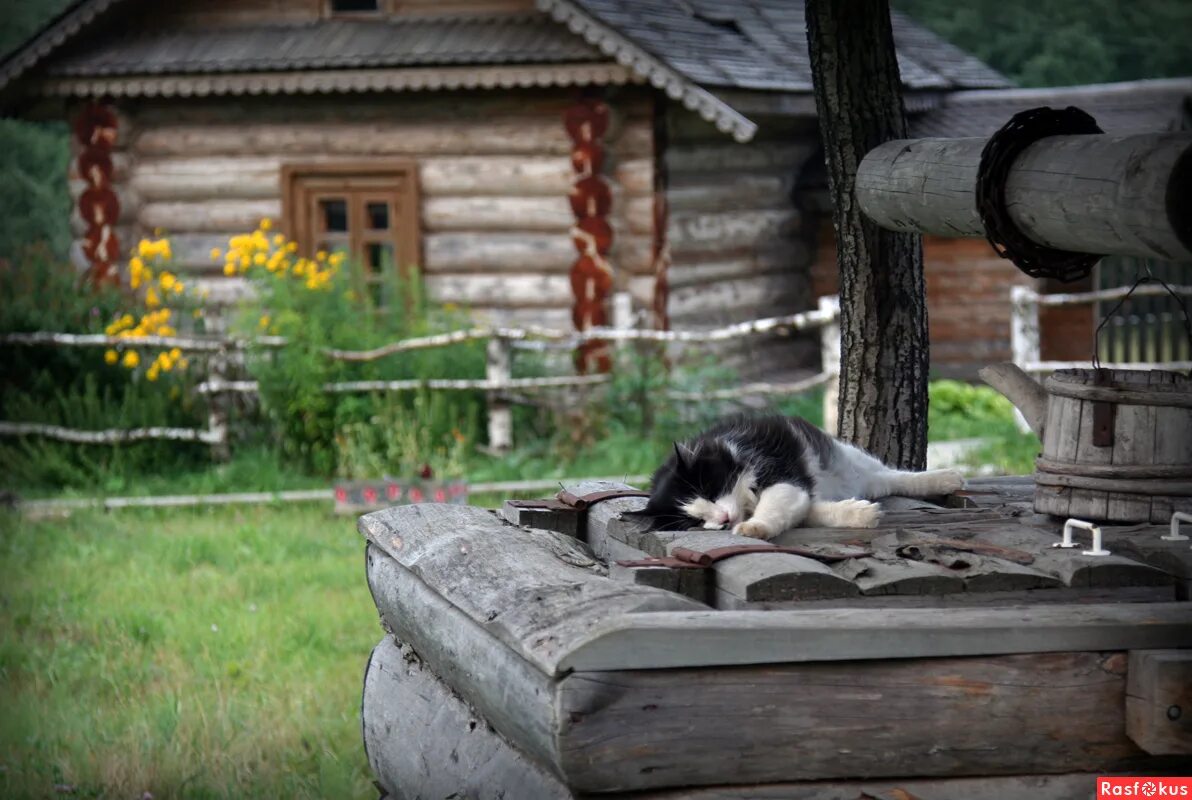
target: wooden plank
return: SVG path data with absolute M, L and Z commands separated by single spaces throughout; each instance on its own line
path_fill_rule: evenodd
M 1192 647 L 1192 604 L 1177 603 L 1105 604 L 1074 606 L 1022 606 L 995 608 L 892 608 L 877 616 L 867 609 L 824 609 L 662 612 L 609 619 L 558 661 L 559 668 L 583 670 L 648 669 L 709 665 L 759 664 L 812 661 L 840 661 L 1097 650 Z
M 813 559 L 790 553 L 757 553 L 739 555 L 714 563 L 711 568 L 717 595 L 728 595 L 740 603 L 810 599 L 821 599 L 856 596 L 860 591 L 852 581 L 835 573 L 827 566 Z M 727 532 L 689 532 L 676 538 L 666 546 L 670 556 L 678 547 L 702 553 L 724 547 L 770 543 L 751 541 Z
M 880 595 L 936 595 L 956 593 L 964 590 L 964 581 L 943 567 L 893 556 L 871 558 L 851 559 L 835 566 L 834 571 L 842 577 L 854 583 L 862 594 L 869 596 Z
M 878 609 L 882 611 L 893 608 L 1005 608 L 1011 606 L 1048 604 L 1151 603 L 1169 602 L 1183 599 L 1172 586 L 1150 586 L 1146 587 L 1128 587 L 1060 588 L 1041 590 L 966 591 L 946 594 L 902 595 L 874 595 L 826 600 L 813 600 L 755 603 L 747 608 L 779 610 L 836 608 L 841 609 Z
M 697 603 L 664 591 L 609 581 L 603 568 L 583 545 L 558 533 L 513 527 L 485 510 L 467 506 L 421 504 L 394 507 L 360 517 L 358 526 L 362 534 L 397 562 L 427 584 L 479 626 L 548 675 L 557 674 L 560 661 L 574 646 L 612 618 L 630 619 L 641 612 L 702 607 Z
M 902 529 L 890 536 L 877 539 L 871 544 L 876 550 L 944 569 L 951 576 L 962 583 L 963 590 L 980 592 L 1025 590 L 1060 587 L 1066 585 L 1059 577 L 1034 565 L 1040 547 L 1036 546 L 1029 550 L 1004 548 L 987 541 L 978 530 L 955 537 L 939 535 L 938 530 L 915 529 Z
M 1088 800 L 1097 777 L 1105 773 L 1083 773 L 1079 774 L 945 778 L 939 779 L 889 779 L 862 781 L 829 781 L 754 785 L 694 787 L 684 789 L 651 791 L 626 795 L 619 794 L 607 795 L 608 800 L 737 800 L 744 798 L 751 800 L 1009 800 L 1028 797 L 1032 800 Z
M 463 797 L 496 800 L 509 797 L 565 800 L 574 795 L 553 775 L 504 740 L 482 716 L 430 670 L 412 648 L 386 637 L 373 649 L 365 674 L 361 713 L 365 754 L 380 785 L 392 797 Z
M 1126 706 L 1126 732 L 1142 749 L 1151 754 L 1192 755 L 1192 650 L 1132 650 L 1129 654 L 1129 661 Z
M 665 670 L 577 672 L 561 680 L 558 697 L 562 762 L 569 784 L 582 791 L 598 792 L 663 786 L 721 784 L 729 774 L 738 783 L 816 780 L 861 775 L 942 776 L 1114 770 L 1142 754 L 1124 732 L 1125 653 L 1060 652 L 983 658 L 949 658 L 685 670 L 680 680 Z

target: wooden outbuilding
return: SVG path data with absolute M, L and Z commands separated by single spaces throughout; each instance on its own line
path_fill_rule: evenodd
M 208 252 L 269 216 L 307 247 L 346 246 L 362 264 L 361 282 L 381 269 L 417 269 L 436 300 L 464 305 L 493 322 L 583 327 L 608 321 L 610 295 L 628 291 L 651 325 L 691 328 L 798 311 L 815 305 L 809 274 L 821 222 L 795 203 L 795 182 L 819 148 L 802 6 L 776 0 L 666 2 L 659 0 L 189 0 L 164 5 L 136 0 L 79 0 L 0 65 L 0 101 L 9 114 L 73 120 L 74 259 L 82 269 L 116 269 L 131 243 L 159 228 L 170 234 L 178 259 L 220 299 L 236 295 L 239 284 L 220 275 Z M 1002 75 L 897 14 L 894 27 L 908 111 L 917 115 L 940 107 L 951 92 L 1007 86 Z M 792 366 L 800 354 L 785 344 L 780 351 Z

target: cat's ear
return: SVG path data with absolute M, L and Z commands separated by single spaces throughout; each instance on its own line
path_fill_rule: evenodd
M 679 469 L 684 470 L 688 468 L 691 458 L 695 455 L 692 450 L 678 442 L 674 442 L 674 451 Z

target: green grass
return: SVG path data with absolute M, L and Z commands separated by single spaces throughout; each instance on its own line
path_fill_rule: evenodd
M 322 507 L 270 507 L 195 511 L 82 513 L 65 520 L 30 521 L 7 513 L 0 520 L 0 797 L 56 797 L 55 785 L 75 786 L 75 797 L 213 797 L 375 797 L 360 739 L 358 711 L 363 672 L 370 648 L 381 636 L 363 574 L 362 544 L 351 519 L 330 517 Z

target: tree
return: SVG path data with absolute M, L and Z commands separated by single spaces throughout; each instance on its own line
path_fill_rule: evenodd
M 926 459 L 928 351 L 927 321 L 921 243 L 920 237 L 882 230 L 863 216 L 852 195 L 857 167 L 867 152 L 883 142 L 907 136 L 888 0 L 806 0 L 806 16 L 815 96 L 833 203 L 842 314 L 841 381 L 839 404 L 840 435 L 845 439 L 866 449 L 888 464 L 905 469 L 922 469 Z

